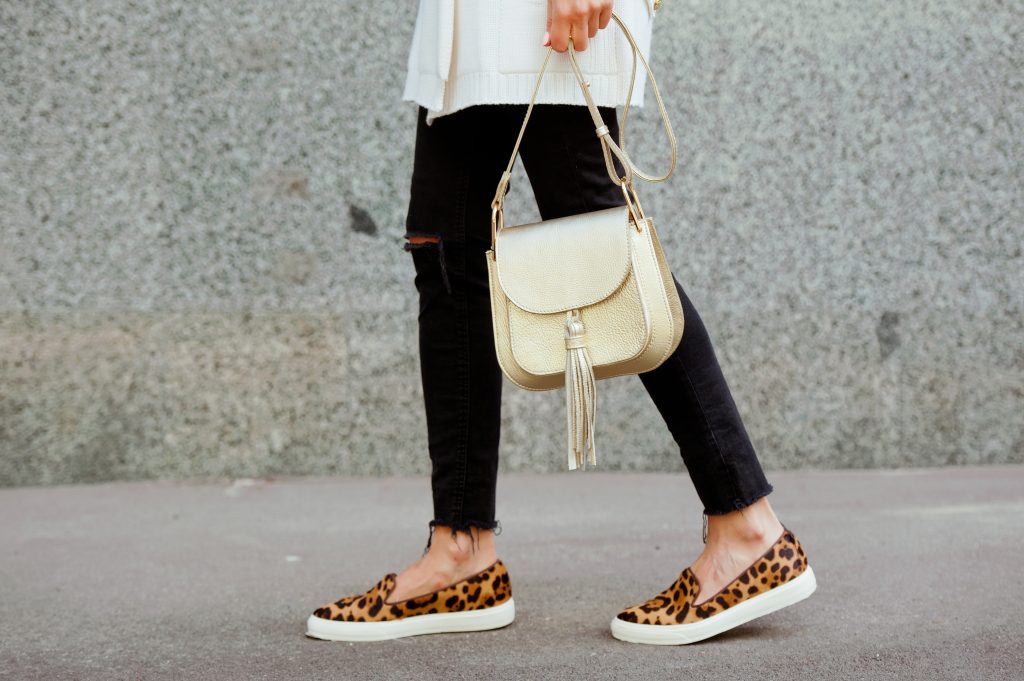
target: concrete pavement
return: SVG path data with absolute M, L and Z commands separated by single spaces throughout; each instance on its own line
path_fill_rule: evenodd
M 768 472 L 776 489 L 770 498 L 781 518 L 803 541 L 820 584 L 812 598 L 697 645 L 655 648 L 616 641 L 607 626 L 619 608 L 646 598 L 670 583 L 701 549 L 701 508 L 684 471 L 670 474 L 579 472 L 504 475 L 498 488 L 499 555 L 509 565 L 518 618 L 507 628 L 484 633 L 440 634 L 380 643 L 334 643 L 306 639 L 302 622 L 315 605 L 364 589 L 388 571 L 396 571 L 418 557 L 426 541 L 431 508 L 428 478 L 300 478 L 191 483 L 146 482 L 0 490 L 0 678 L 21 679 L 661 679 L 1024 679 L 1021 561 L 1024 557 L 1024 468 L 1019 465 L 897 470 Z

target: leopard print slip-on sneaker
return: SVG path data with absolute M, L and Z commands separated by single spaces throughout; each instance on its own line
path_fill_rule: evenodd
M 435 591 L 393 603 L 386 601 L 395 588 L 397 573 L 389 573 L 363 594 L 347 596 L 316 609 L 308 618 L 306 635 L 318 639 L 341 641 L 375 641 L 431 633 L 479 631 L 504 627 L 514 620 L 515 612 L 509 577 L 505 564 L 499 559 L 482 571 Z
M 699 603 L 693 603 L 700 589 L 699 580 L 690 566 L 684 568 L 674 583 L 647 601 L 624 609 L 610 622 L 614 638 L 629 642 L 668 645 L 693 643 L 721 633 L 749 621 L 793 604 L 808 597 L 816 589 L 816 581 L 805 552 L 795 535 L 786 526 L 774 544 L 735 579 L 717 593 Z

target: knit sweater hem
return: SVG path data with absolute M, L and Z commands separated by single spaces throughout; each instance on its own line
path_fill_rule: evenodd
M 427 122 L 470 106 L 481 104 L 527 104 L 536 82 L 536 73 L 466 73 L 451 81 L 444 81 L 430 74 L 420 73 L 418 79 L 407 82 L 403 95 L 403 101 L 412 101 L 427 108 Z M 536 103 L 586 104 L 574 73 L 555 72 L 544 74 L 545 87 L 538 93 Z M 588 77 L 591 95 L 596 105 L 613 107 L 624 106 L 627 92 L 617 76 L 612 74 L 596 74 Z M 643 107 L 646 81 L 642 73 L 638 73 L 630 104 L 637 107 Z M 428 95 L 438 91 L 442 86 L 443 90 L 442 103 Z

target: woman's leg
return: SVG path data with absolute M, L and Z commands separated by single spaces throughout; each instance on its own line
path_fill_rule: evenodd
M 515 138 L 504 143 L 496 110 L 490 107 L 472 107 L 425 123 L 425 109 L 419 109 L 405 247 L 410 252 L 415 269 L 415 286 L 419 294 L 418 340 L 428 437 L 434 514 L 424 555 L 398 575 L 392 602 L 431 591 L 483 569 L 495 561 L 494 530 L 500 528 L 495 513 L 502 377 L 494 350 L 485 250 L 490 246 L 490 201 L 506 160 L 501 158 Z
M 740 417 L 703 322 L 677 279 L 673 278 L 683 304 L 685 327 L 679 347 L 660 367 L 639 376 L 674 437 L 708 519 L 708 538 L 704 552 L 693 565 L 707 593 L 715 593 L 776 540 L 783 529 L 765 497 L 772 491 Z M 585 107 L 548 105 L 535 107 L 521 151 L 543 218 L 548 219 L 625 204 L 622 192 L 608 177 L 599 143 L 594 134 L 592 122 Z M 615 139 L 619 133 L 615 109 L 604 107 L 601 112 Z
M 684 314 L 684 332 L 679 347 L 659 368 L 638 375 L 673 434 L 702 503 L 707 527 L 706 545 L 700 555 L 691 566 L 702 584 L 694 603 L 700 603 L 729 583 L 777 540 L 783 529 L 766 496 L 774 489 L 767 480 L 733 399 L 702 320 L 677 279 L 676 287 L 682 301 Z

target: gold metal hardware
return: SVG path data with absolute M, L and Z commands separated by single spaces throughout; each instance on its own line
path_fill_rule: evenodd
M 625 198 L 628 211 L 632 218 L 632 222 L 638 233 L 642 233 L 643 228 L 643 224 L 646 219 L 639 201 L 639 199 L 631 183 L 627 181 L 625 176 L 621 178 L 620 187 Z M 632 198 L 629 196 L 632 192 Z
M 491 250 L 495 252 L 496 236 L 497 229 L 504 229 L 503 218 L 503 211 L 499 205 L 492 204 L 491 233 Z

